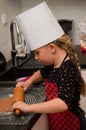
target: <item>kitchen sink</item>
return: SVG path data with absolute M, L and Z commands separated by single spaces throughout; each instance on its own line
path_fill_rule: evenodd
M 13 67 L 13 66 L 7 70 L 2 74 L 0 76 L 0 81 L 14 81 L 18 79 L 19 78 L 23 77 L 27 77 L 33 74 L 37 69 L 37 68 L 33 67 L 35 68 L 21 67 Z
M 27 58 L 29 59 L 23 62 L 22 61 L 20 58 L 17 62 L 19 63 L 15 66 L 10 63 L 10 64 L 4 72 L 0 73 L 0 81 L 15 81 L 19 78 L 23 77 L 27 77 L 31 75 L 36 71 L 42 68 L 43 66 L 43 64 L 38 61 L 34 59 L 34 56 L 30 58 Z

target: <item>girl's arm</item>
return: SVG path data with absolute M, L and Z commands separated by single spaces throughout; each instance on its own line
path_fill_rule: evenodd
M 24 92 L 25 91 L 32 85 L 39 82 L 43 81 L 43 78 L 40 72 L 40 70 L 39 70 L 35 72 L 29 79 L 24 82 L 18 82 L 16 85 L 16 87 L 22 86 L 24 88 Z
M 41 82 L 42 80 L 43 82 L 43 78 L 40 72 L 40 70 L 36 71 L 31 77 L 31 78 L 26 81 L 26 84 L 30 84 L 30 85 Z
M 62 112 L 68 109 L 68 107 L 64 101 L 63 102 L 60 98 L 56 98 L 54 99 L 53 99 L 49 101 L 44 102 L 35 104 L 31 104 L 31 105 L 21 102 L 16 102 L 13 106 L 13 110 L 16 108 L 18 108 L 25 113 L 33 112 L 34 113 L 53 113 Z

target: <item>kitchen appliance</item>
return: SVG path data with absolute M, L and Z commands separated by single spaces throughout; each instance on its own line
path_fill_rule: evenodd
M 3 54 L 0 52 L 0 72 L 5 69 L 6 64 L 6 60 Z
M 61 26 L 66 34 L 70 36 L 72 38 L 70 33 L 72 29 L 72 26 L 73 20 L 65 19 L 59 19 L 58 21 Z

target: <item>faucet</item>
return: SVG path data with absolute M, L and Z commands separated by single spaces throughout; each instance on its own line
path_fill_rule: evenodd
M 13 20 L 10 25 L 10 30 L 11 38 L 12 48 L 11 52 L 12 62 L 13 66 L 16 66 L 16 57 L 17 51 L 15 45 L 16 45 L 15 41 L 14 30 L 14 27 L 17 35 L 17 40 L 18 44 L 21 44 L 22 43 L 22 39 L 20 31 L 16 21 L 14 20 Z

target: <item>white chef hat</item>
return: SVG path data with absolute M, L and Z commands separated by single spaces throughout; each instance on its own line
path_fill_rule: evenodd
M 49 8 L 45 2 L 42 2 L 42 3 L 25 12 L 24 12 L 21 14 L 17 16 L 16 17 L 16 21 L 18 22 L 19 26 L 21 29 L 29 46 L 30 49 L 33 50 L 34 50 L 48 44 L 49 43 L 57 39 L 63 35 L 64 33 L 64 32 L 59 24 L 57 20 L 54 16 Z

